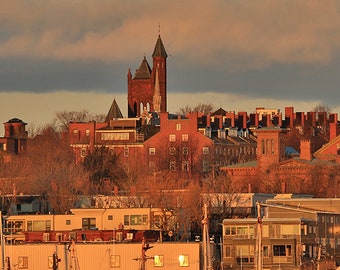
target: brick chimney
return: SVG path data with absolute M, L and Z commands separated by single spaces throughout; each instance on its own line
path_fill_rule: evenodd
M 307 160 L 309 161 L 312 160 L 311 142 L 310 140 L 309 140 L 300 140 L 300 159 Z

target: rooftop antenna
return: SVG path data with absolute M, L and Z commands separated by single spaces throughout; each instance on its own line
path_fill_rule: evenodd
M 160 35 L 160 25 L 159 23 L 158 27 L 159 37 Z

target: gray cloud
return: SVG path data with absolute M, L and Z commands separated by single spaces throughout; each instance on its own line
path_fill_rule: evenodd
M 169 92 L 216 92 L 242 95 L 250 99 L 256 97 L 278 99 L 319 101 L 335 107 L 338 103 L 340 30 L 340 10 L 338 1 L 291 0 L 283 1 L 240 1 L 236 0 L 186 1 L 175 0 L 170 2 L 161 2 L 154 0 L 99 1 L 93 0 L 71 1 L 67 0 L 51 1 L 30 0 L 26 1 L 13 0 L 3 4 L 0 13 L 0 92 L 51 92 L 61 90 L 81 92 L 92 91 L 112 93 L 126 93 L 126 73 L 128 68 L 137 69 L 144 54 L 151 63 L 151 55 L 158 33 L 158 24 L 161 24 L 161 35 L 168 53 Z

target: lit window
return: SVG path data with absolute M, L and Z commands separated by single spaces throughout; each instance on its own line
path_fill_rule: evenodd
M 182 134 L 182 141 L 188 141 L 188 134 Z
M 203 147 L 203 154 L 209 154 L 209 147 L 205 147 L 207 146 Z
M 176 125 L 176 130 L 179 130 L 177 131 L 181 130 L 181 125 L 182 124 L 178 123 Z
M 82 156 L 80 157 L 85 157 L 86 155 L 86 148 L 83 148 L 79 151 L 81 151 L 80 155 Z
M 120 256 L 118 255 L 111 255 L 110 260 L 110 267 L 113 268 L 119 268 L 120 266 Z
M 155 255 L 154 258 L 154 266 L 157 267 L 163 267 L 164 265 L 164 259 L 163 255 Z
M 187 255 L 179 255 L 178 259 L 179 261 L 179 266 L 182 267 L 188 267 L 189 265 L 189 256 Z
M 169 134 L 169 141 L 171 142 L 175 142 L 176 140 L 176 134 Z
M 154 148 L 149 148 L 149 155 L 155 155 L 156 149 Z
M 19 256 L 18 259 L 18 268 L 21 269 L 28 269 L 28 257 L 26 256 Z
M 85 135 L 88 136 L 90 136 L 90 130 L 88 129 L 85 130 Z

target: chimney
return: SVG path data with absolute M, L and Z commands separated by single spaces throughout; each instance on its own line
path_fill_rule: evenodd
M 312 159 L 311 145 L 311 141 L 309 140 L 300 140 L 300 159 L 311 161 Z
M 248 183 L 248 193 L 252 193 L 252 184 L 250 183 Z
M 211 126 L 211 116 L 209 113 L 207 116 L 207 122 L 206 126 L 209 127 Z
M 337 137 L 337 123 L 331 123 L 329 124 L 330 132 L 330 140 L 332 140 Z
M 283 182 L 281 184 L 281 193 L 284 194 L 286 193 L 286 184 L 287 183 Z

